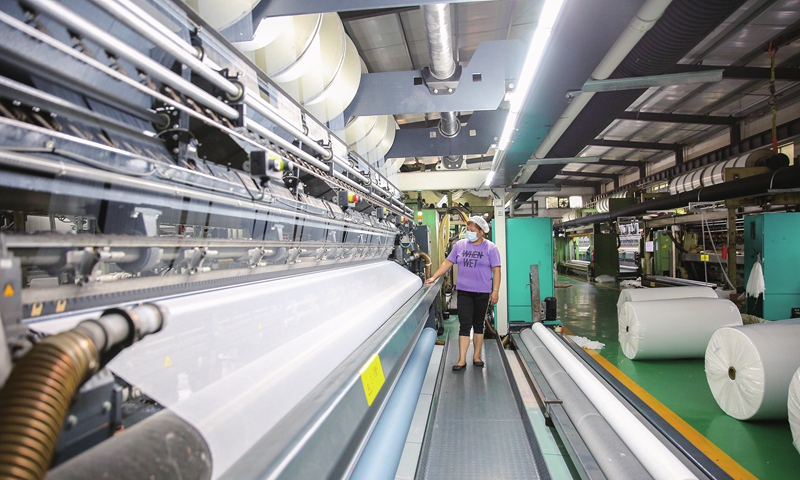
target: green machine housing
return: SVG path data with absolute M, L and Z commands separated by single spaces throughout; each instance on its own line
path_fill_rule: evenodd
M 747 303 L 747 313 L 769 320 L 779 320 L 791 318 L 793 308 L 800 308 L 800 272 L 797 267 L 800 263 L 800 250 L 797 243 L 800 238 L 800 213 L 765 213 L 767 214 L 747 215 L 744 220 L 745 272 L 745 285 L 749 280 L 753 266 L 760 256 L 762 261 L 765 285 L 765 294 L 757 299 L 748 296 Z
M 553 237 L 552 222 L 550 218 L 538 217 L 528 218 L 506 218 L 506 264 L 502 267 L 507 268 L 508 322 L 531 322 L 532 318 L 530 277 L 531 265 L 538 265 L 539 279 L 540 302 L 547 297 L 554 296 L 553 251 Z

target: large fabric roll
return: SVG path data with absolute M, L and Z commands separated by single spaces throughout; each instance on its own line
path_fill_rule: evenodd
M 645 288 L 623 289 L 620 293 L 617 304 L 618 313 L 620 312 L 623 304 L 627 302 L 631 302 L 685 298 L 692 298 L 696 297 L 707 298 L 718 298 L 713 289 L 706 287 L 685 286 L 683 287 Z
M 793 439 L 793 443 L 796 449 L 800 452 L 800 367 L 794 374 L 789 387 L 788 402 L 788 415 Z
M 705 368 L 708 384 L 716 401 L 725 413 L 739 420 L 762 419 L 787 419 L 787 394 L 792 376 L 800 366 L 800 349 L 797 344 L 800 337 L 800 320 L 783 320 L 728 328 L 723 328 L 714 333 L 707 347 L 705 358 Z
M 618 319 L 620 345 L 625 356 L 633 360 L 656 359 L 703 358 L 709 340 L 720 327 L 742 325 L 741 316 L 736 306 L 731 301 L 715 298 L 683 298 L 676 299 L 627 302 L 623 304 Z

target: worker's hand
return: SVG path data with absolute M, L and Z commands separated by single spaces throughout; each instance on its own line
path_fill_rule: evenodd
M 490 305 L 494 305 L 498 302 L 498 298 L 499 296 L 497 291 L 492 291 L 494 292 L 491 292 L 489 300 Z
M 434 277 L 429 277 L 424 283 L 425 285 L 429 285 L 433 284 L 436 280 L 436 278 Z

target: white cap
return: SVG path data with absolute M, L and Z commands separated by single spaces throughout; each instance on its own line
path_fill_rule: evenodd
M 471 222 L 475 224 L 482 229 L 485 233 L 489 233 L 489 226 L 486 220 L 481 216 L 476 215 L 474 216 L 470 216 L 467 222 Z

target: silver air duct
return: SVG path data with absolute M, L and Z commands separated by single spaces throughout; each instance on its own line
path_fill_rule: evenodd
M 447 79 L 455 73 L 456 63 L 454 59 L 449 4 L 439 4 L 423 5 L 421 7 L 426 29 L 429 54 L 431 59 L 430 70 L 432 76 L 440 80 Z M 441 112 L 441 118 L 439 128 L 440 133 L 447 138 L 453 138 L 460 132 L 461 126 L 455 112 Z

